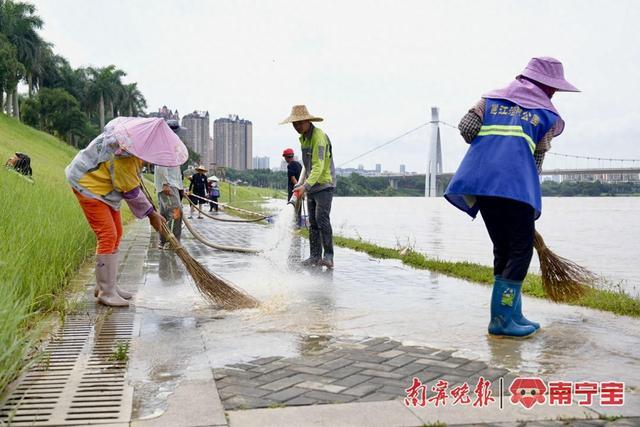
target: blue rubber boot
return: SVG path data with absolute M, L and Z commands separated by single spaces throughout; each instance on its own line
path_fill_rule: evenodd
M 531 321 L 525 317 L 522 313 L 522 297 L 521 293 L 518 293 L 518 297 L 515 304 L 515 308 L 513 316 L 513 320 L 520 325 L 528 325 L 533 326 L 536 330 L 540 329 L 540 324 L 536 322 Z M 494 276 L 496 280 L 503 278 L 499 275 Z
M 522 338 L 532 335 L 536 330 L 532 325 L 521 325 L 515 322 L 514 318 L 514 314 L 521 290 L 522 282 L 518 282 L 496 277 L 492 292 L 491 305 L 491 318 L 488 330 L 489 334 L 497 336 Z
M 529 320 L 522 314 L 522 296 L 519 292 L 515 307 L 514 313 L 513 315 L 513 319 L 517 324 L 522 325 L 528 325 L 533 326 L 536 330 L 540 329 L 540 324 Z

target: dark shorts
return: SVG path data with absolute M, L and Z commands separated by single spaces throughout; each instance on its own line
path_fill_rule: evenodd
M 196 195 L 189 195 L 189 198 L 193 204 L 199 205 L 207 203 L 206 201 L 197 197 L 194 196 Z M 204 195 L 197 194 L 197 196 L 203 197 L 207 197 L 203 194 Z

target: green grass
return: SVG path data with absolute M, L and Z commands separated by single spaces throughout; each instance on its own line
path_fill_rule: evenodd
M 274 198 L 285 200 L 286 194 L 273 189 L 234 185 L 224 182 L 219 183 L 221 194 L 219 200 L 222 203 L 228 204 L 235 207 L 257 212 L 262 212 L 262 204 L 265 200 Z
M 454 262 L 430 258 L 418 252 L 391 248 L 379 246 L 362 240 L 334 235 L 334 245 L 347 248 L 366 253 L 376 258 L 401 260 L 406 265 L 419 269 L 424 269 L 442 273 L 449 276 L 464 279 L 469 281 L 487 285 L 492 285 L 494 280 L 492 267 L 468 262 Z M 634 317 L 640 317 L 640 299 L 632 297 L 620 291 L 598 289 L 590 291 L 586 296 L 568 304 L 591 308 Z M 540 276 L 535 274 L 528 274 L 523 284 L 522 290 L 524 294 L 540 298 L 545 298 Z M 306 230 L 302 234 L 307 235 Z
M 53 313 L 62 314 L 68 309 L 65 296 L 70 278 L 82 262 L 95 251 L 95 238 L 65 178 L 64 169 L 77 152 L 73 148 L 51 136 L 24 125 L 0 113 L 0 159 L 3 164 L 16 151 L 22 151 L 30 155 L 34 183 L 30 183 L 20 175 L 0 166 L 0 297 L 0 396 L 8 384 L 27 366 L 27 359 L 34 360 L 29 353 L 46 328 L 43 318 Z M 132 217 L 125 208 L 122 213 L 125 220 Z
M 121 341 L 117 342 L 116 346 L 113 350 L 109 360 L 115 361 L 119 361 L 123 362 L 128 361 L 129 357 L 129 343 Z

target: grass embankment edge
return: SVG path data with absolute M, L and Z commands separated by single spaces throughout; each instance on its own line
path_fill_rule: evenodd
M 469 262 L 455 262 L 431 258 L 418 252 L 408 249 L 397 249 L 380 246 L 361 239 L 350 238 L 342 236 L 334 235 L 334 245 L 365 253 L 375 258 L 400 260 L 404 264 L 417 269 L 422 269 L 441 273 L 451 277 L 458 278 L 485 285 L 492 285 L 494 281 L 493 268 L 491 267 Z M 566 304 L 580 306 L 632 317 L 640 317 L 640 299 L 632 297 L 621 291 L 593 289 L 584 297 Z M 547 299 L 543 289 L 540 274 L 528 274 L 523 284 L 523 293 L 530 296 Z M 308 236 L 307 232 L 303 229 L 302 234 Z
M 83 286 L 73 280 L 84 263 L 91 262 L 95 251 L 95 238 L 65 177 L 64 169 L 78 151 L 57 138 L 24 125 L 15 119 L 0 114 L 0 158 L 4 161 L 17 151 L 26 152 L 30 157 L 33 170 L 33 182 L 12 171 L 0 166 L 0 237 L 0 337 L 0 400 L 11 383 L 33 363 L 37 362 L 42 344 L 65 316 L 75 311 L 76 305 L 74 296 Z M 123 223 L 132 221 L 132 215 L 124 208 Z

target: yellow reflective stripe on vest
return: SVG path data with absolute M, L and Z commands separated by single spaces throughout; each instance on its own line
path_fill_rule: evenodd
M 521 126 L 517 125 L 490 125 L 488 126 L 482 126 L 477 136 L 497 135 L 500 136 L 513 136 L 525 138 L 533 155 L 535 148 L 535 144 L 529 135 L 524 132 Z

